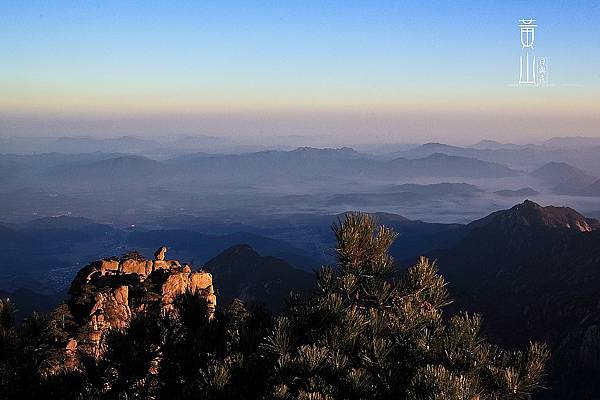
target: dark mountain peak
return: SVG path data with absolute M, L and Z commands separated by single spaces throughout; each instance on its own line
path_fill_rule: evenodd
M 377 212 L 369 214 L 372 216 L 380 223 L 406 222 L 411 220 L 401 215 L 392 213 L 384 212 Z
M 593 219 L 587 218 L 576 211 L 568 207 L 560 207 L 548 206 L 544 207 L 530 200 L 526 200 L 522 203 L 514 206 L 508 210 L 499 211 L 488 216 L 471 224 L 474 227 L 490 226 L 506 230 L 513 232 L 517 229 L 548 229 L 568 231 L 587 232 L 600 228 L 600 222 Z
M 512 207 L 509 211 L 513 210 L 517 211 L 532 212 L 543 212 L 544 207 L 543 207 L 536 203 L 528 199 L 527 199 L 523 201 L 523 202 Z
M 281 310 L 283 306 L 283 300 L 289 295 L 290 291 L 299 292 L 304 292 L 313 286 L 313 274 L 296 269 L 284 260 L 270 256 L 261 256 L 248 245 L 240 244 L 228 248 L 206 263 L 204 268 L 213 274 L 213 279 L 219 283 L 220 290 L 219 295 L 224 305 L 237 298 L 245 302 L 254 302 L 265 303 L 273 310 Z
M 239 244 L 231 247 L 227 249 L 220 253 L 217 257 L 229 258 L 234 257 L 242 257 L 247 260 L 247 259 L 261 257 L 250 245 L 246 244 Z
M 282 259 L 270 256 L 263 256 L 256 252 L 249 244 L 236 244 L 224 250 L 206 263 L 205 267 L 211 272 L 219 274 L 225 272 L 230 273 L 234 271 L 238 272 L 251 273 L 261 272 L 264 273 L 267 271 L 272 272 L 279 270 L 281 268 L 286 269 L 295 270 L 291 265 Z

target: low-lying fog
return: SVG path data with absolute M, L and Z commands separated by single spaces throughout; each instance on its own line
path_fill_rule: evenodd
M 600 213 L 600 140 L 579 138 L 554 139 L 538 145 L 514 145 L 485 141 L 470 147 L 459 147 L 440 144 L 410 145 L 391 145 L 386 153 L 380 146 L 376 153 L 360 152 L 350 148 L 326 149 L 308 148 L 248 151 L 238 145 L 224 143 L 214 138 L 186 138 L 162 144 L 153 140 L 126 137 L 105 140 L 83 138 L 3 139 L 4 154 L 0 154 L 0 222 L 22 222 L 43 217 L 66 215 L 79 216 L 119 226 L 135 224 L 160 225 L 165 217 L 180 215 L 201 216 L 218 220 L 229 214 L 242 219 L 260 216 L 302 213 L 331 214 L 352 210 L 388 212 L 432 222 L 468 222 L 527 199 L 546 204 L 569 206 L 589 215 Z

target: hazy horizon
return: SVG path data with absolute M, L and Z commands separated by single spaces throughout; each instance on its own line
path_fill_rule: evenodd
M 370 142 L 443 142 L 463 145 L 487 138 L 508 142 L 525 143 L 557 136 L 599 136 L 597 105 L 600 98 L 600 55 L 595 23 L 600 15 L 598 2 L 552 3 L 537 1 L 480 2 L 472 1 L 424 5 L 417 2 L 344 2 L 288 4 L 249 3 L 237 1 L 215 4 L 109 3 L 7 2 L 0 5 L 0 46 L 3 52 L 0 81 L 0 136 L 123 136 L 207 135 L 266 141 L 288 135 L 327 136 L 339 143 Z M 549 58 L 549 87 L 514 87 L 519 78 L 519 18 L 535 17 L 538 25 L 534 47 L 535 54 Z

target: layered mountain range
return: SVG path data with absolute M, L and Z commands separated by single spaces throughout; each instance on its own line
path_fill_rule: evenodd
M 600 245 L 598 221 L 581 215 L 600 216 L 598 141 L 587 138 L 557 138 L 541 144 L 522 145 L 483 141 L 471 146 L 454 146 L 438 143 L 355 149 L 349 148 L 237 148 L 211 138 L 182 138 L 169 144 L 127 137 L 89 142 L 85 138 L 46 140 L 30 152 L 25 151 L 27 143 L 8 139 L 3 150 L 30 154 L 0 154 L 0 238 L 0 295 L 14 299 L 19 319 L 34 310 L 49 311 L 66 295 L 72 277 L 91 260 L 123 255 L 134 249 L 150 259 L 158 243 L 170 248 L 170 256 L 189 265 L 192 271 L 203 268 L 214 275 L 222 305 L 238 297 L 247 303 L 263 303 L 276 313 L 282 310 L 289 292 L 310 292 L 316 268 L 332 262 L 336 243 L 329 227 L 350 210 L 364 210 L 399 234 L 390 251 L 401 270 L 423 254 L 436 260 L 455 300 L 448 313 L 463 309 L 483 313 L 485 332 L 508 346 L 522 346 L 527 339 L 547 341 L 553 352 L 549 396 L 568 399 L 570 386 L 587 390 L 571 391 L 576 398 L 592 398 L 600 393 L 593 380 L 600 364 L 598 325 Z M 572 207 L 543 207 L 535 203 L 568 205 Z M 77 154 L 83 148 L 94 149 L 93 153 Z
M 321 148 L 301 147 L 289 150 L 236 151 L 218 152 L 209 148 L 197 152 L 193 145 L 175 152 L 152 141 L 153 151 L 149 151 L 150 142 L 124 138 L 90 143 L 92 153 L 72 153 L 84 139 L 70 141 L 64 138 L 56 142 L 66 144 L 63 153 L 0 154 L 0 202 L 5 206 L 0 214 L 0 220 L 18 223 L 42 217 L 66 215 L 81 215 L 120 226 L 137 224 L 157 226 L 160 219 L 181 216 L 212 216 L 216 220 L 234 215 L 335 214 L 351 209 L 400 213 L 410 218 L 441 222 L 465 222 L 479 218 L 494 210 L 507 207 L 526 198 L 541 202 L 555 202 L 568 205 L 588 213 L 600 212 L 597 202 L 600 170 L 594 147 L 557 147 L 561 142 L 545 145 L 511 145 L 487 141 L 468 147 L 431 143 L 418 146 L 394 146 L 369 152 L 347 148 Z M 116 152 L 112 142 L 124 144 L 121 151 Z M 17 142 L 7 141 L 8 149 Z M 48 150 L 55 149 L 48 141 Z

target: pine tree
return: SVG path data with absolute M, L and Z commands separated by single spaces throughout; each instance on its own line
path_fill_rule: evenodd
M 263 354 L 271 363 L 270 398 L 284 399 L 525 399 L 539 386 L 548 354 L 543 345 L 532 344 L 526 352 L 507 352 L 489 344 L 479 337 L 481 322 L 480 317 L 466 314 L 455 316 L 446 324 L 442 318 L 442 307 L 449 303 L 448 293 L 434 263 L 422 258 L 399 279 L 395 278 L 394 263 L 388 252 L 396 234 L 384 227 L 377 227 L 372 217 L 361 214 L 351 214 L 333 228 L 337 241 L 337 264 L 319 271 L 317 292 L 309 298 L 293 298 L 287 313 L 277 319 L 273 330 L 261 348 Z

